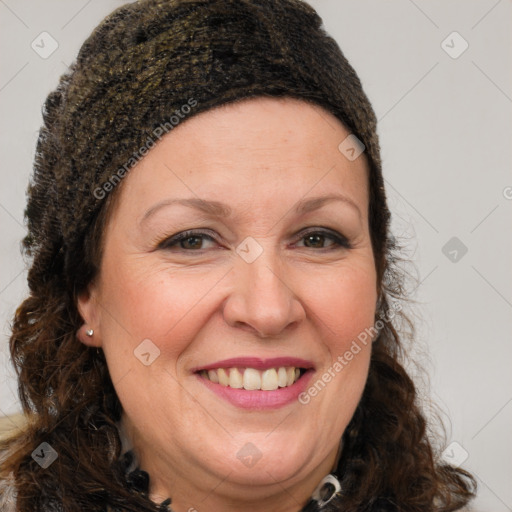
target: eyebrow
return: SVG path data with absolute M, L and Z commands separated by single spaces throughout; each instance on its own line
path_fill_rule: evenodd
M 167 199 L 159 202 L 147 210 L 142 217 L 139 223 L 140 225 L 162 208 L 172 205 L 181 205 L 199 210 L 210 216 L 225 218 L 232 216 L 232 209 L 226 204 L 216 201 L 209 201 L 198 198 L 184 198 L 182 199 Z M 329 195 L 321 196 L 300 200 L 295 206 L 294 211 L 296 215 L 301 215 L 320 208 L 333 201 L 341 201 L 349 205 L 357 211 L 360 220 L 362 220 L 362 214 L 358 206 L 353 200 L 346 196 L 338 194 L 331 194 Z

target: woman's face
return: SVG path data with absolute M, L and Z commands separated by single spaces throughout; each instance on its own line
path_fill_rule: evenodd
M 358 336 L 373 325 L 377 296 L 376 274 L 368 223 L 367 163 L 364 156 L 349 159 L 337 148 L 350 133 L 327 111 L 297 100 L 256 98 L 197 115 L 169 132 L 127 175 L 118 202 L 106 228 L 104 252 L 98 279 L 79 300 L 81 314 L 95 335 L 83 342 L 103 348 L 112 379 L 124 411 L 123 426 L 135 447 L 143 469 L 150 472 L 153 497 L 173 497 L 173 506 L 207 508 L 222 496 L 236 500 L 264 498 L 285 494 L 292 507 L 303 501 L 335 464 L 340 438 L 357 407 L 367 376 L 372 343 L 357 342 Z

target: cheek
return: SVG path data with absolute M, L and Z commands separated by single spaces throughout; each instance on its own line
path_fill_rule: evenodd
M 205 279 L 153 268 L 144 268 L 132 262 L 103 267 L 110 270 L 109 277 L 102 288 L 103 312 L 101 330 L 104 349 L 111 377 L 124 409 L 129 416 L 137 419 L 140 429 L 144 427 L 149 418 L 158 422 L 159 414 L 155 414 L 154 405 L 162 401 L 162 390 L 179 402 L 180 388 L 176 378 L 176 364 L 180 356 L 187 348 L 202 325 L 198 316 L 201 312 L 201 299 L 205 293 Z M 148 428 L 155 429 L 155 425 L 147 424 Z
M 321 286 L 312 287 L 308 294 L 308 302 L 313 312 L 318 318 L 325 332 L 328 347 L 333 358 L 344 352 L 347 346 L 362 333 L 373 326 L 377 297 L 375 272 L 371 266 L 356 266 L 349 269 L 342 269 L 317 281 L 325 283 Z
M 374 325 L 377 295 L 375 281 L 377 275 L 370 264 L 353 265 L 331 275 L 329 279 L 323 280 L 326 284 L 311 297 L 311 307 L 318 317 L 318 330 L 322 329 L 324 350 L 328 352 L 325 362 L 326 366 L 320 370 L 319 376 L 324 382 L 334 382 L 330 386 L 333 391 L 342 389 L 345 397 L 357 398 L 366 379 L 371 351 L 371 333 Z
M 368 333 L 374 324 L 377 295 L 376 288 L 376 275 L 371 265 L 362 264 L 346 266 L 330 274 L 328 279 L 324 276 L 324 285 L 311 292 L 308 303 L 312 311 L 315 324 L 321 334 L 323 349 L 325 353 L 324 364 L 316 373 L 306 389 L 299 397 L 299 401 L 311 417 L 324 418 L 321 431 L 318 435 L 324 447 L 332 447 L 332 440 L 340 438 L 353 415 L 364 389 L 367 378 L 372 347 L 371 338 Z
M 218 272 L 200 273 L 192 269 L 175 271 L 157 266 L 146 267 L 134 261 L 122 264 L 110 265 L 111 272 L 103 292 L 104 308 L 107 312 L 102 327 L 102 334 L 105 340 L 105 350 L 132 359 L 142 341 L 149 339 L 158 349 L 163 359 L 172 360 L 177 358 L 186 348 L 205 320 L 205 295 L 219 279 Z

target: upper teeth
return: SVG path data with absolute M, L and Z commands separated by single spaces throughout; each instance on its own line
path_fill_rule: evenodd
M 300 376 L 300 369 L 293 367 L 280 367 L 278 368 L 272 368 L 261 371 L 253 368 L 221 368 L 201 371 L 201 375 L 206 378 L 215 383 L 233 388 L 252 390 L 275 390 L 281 387 L 291 386 Z

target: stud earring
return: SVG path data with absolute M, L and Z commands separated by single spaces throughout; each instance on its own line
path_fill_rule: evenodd
M 93 329 L 87 329 L 85 332 L 85 333 L 88 337 L 92 337 L 94 333 Z

